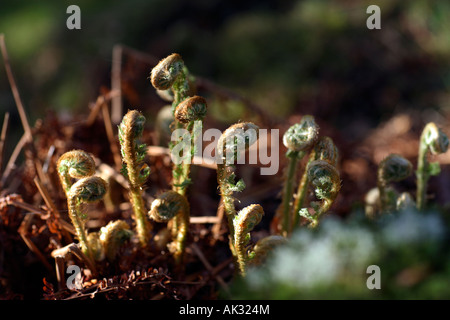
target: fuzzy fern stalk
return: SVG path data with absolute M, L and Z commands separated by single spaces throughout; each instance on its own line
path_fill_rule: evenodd
M 420 139 L 420 142 L 418 160 L 418 167 L 416 172 L 417 182 L 417 196 L 416 194 L 417 207 L 419 210 L 423 210 L 426 203 L 427 187 L 427 183 L 430 177 L 440 173 L 440 167 L 438 162 L 429 163 L 427 158 L 429 153 L 434 155 L 444 153 L 448 150 L 449 145 L 449 141 L 448 137 L 441 129 L 437 127 L 435 123 L 431 122 L 425 126 Z
M 283 137 L 283 143 L 287 149 L 286 156 L 289 160 L 288 168 L 285 174 L 285 180 L 282 197 L 282 201 L 278 212 L 281 213 L 282 224 L 281 225 L 281 230 L 283 235 L 287 235 L 291 230 L 292 223 L 291 214 L 292 197 L 293 193 L 294 180 L 296 176 L 297 166 L 298 162 L 304 157 L 307 152 L 317 141 L 319 128 L 315 122 L 314 117 L 309 115 L 305 115 L 300 122 L 290 127 L 285 133 Z
M 136 231 L 141 245 L 145 247 L 148 243 L 150 234 L 150 225 L 147 218 L 145 205 L 142 196 L 142 187 L 150 174 L 150 170 L 148 166 L 144 161 L 146 153 L 146 145 L 139 142 L 144 129 L 145 117 L 139 112 L 135 110 L 130 110 L 123 118 L 119 128 L 119 139 L 121 147 L 121 153 L 124 164 L 122 172 L 128 178 L 129 184 L 129 190 L 130 200 L 133 208 L 134 216 L 136 220 Z
M 234 228 L 234 242 L 233 246 L 235 251 L 236 258 L 239 268 L 241 275 L 245 276 L 248 262 L 249 260 L 248 250 L 248 246 L 250 241 L 250 233 L 256 225 L 260 223 L 264 214 L 263 208 L 257 204 L 252 205 L 248 206 L 239 211 L 233 220 Z
M 317 199 L 321 200 L 320 203 L 315 202 L 311 202 L 311 206 L 314 210 L 314 216 L 309 213 L 308 209 L 304 208 L 300 210 L 299 214 L 310 222 L 309 227 L 313 228 L 317 226 L 321 217 L 328 211 L 339 193 L 341 185 L 340 176 L 336 168 L 327 161 L 323 160 L 315 160 L 308 164 L 307 169 L 308 179 L 315 192 Z
M 129 225 L 123 220 L 110 221 L 106 226 L 105 226 L 100 229 L 99 240 L 102 246 L 105 255 L 108 261 L 112 262 L 115 260 L 120 249 L 123 244 L 132 237 L 133 233 L 130 229 Z
M 333 141 L 330 137 L 324 136 L 326 137 L 320 137 L 314 147 L 311 151 L 308 160 L 307 165 L 313 161 L 317 160 L 321 160 L 328 161 L 332 165 L 336 167 L 338 163 L 339 154 L 338 150 Z M 297 227 L 299 218 L 298 212 L 303 208 L 309 185 L 309 181 L 308 177 L 307 170 L 305 170 L 300 181 L 296 194 L 294 203 L 293 218 L 293 227 Z
M 156 198 L 152 203 L 150 211 L 148 213 L 150 218 L 158 222 L 168 222 L 173 219 L 177 221 L 177 230 L 172 229 L 172 238 L 175 240 L 169 245 L 169 249 L 174 255 L 175 263 L 179 266 L 182 264 L 185 250 L 190 216 L 190 210 L 188 201 L 185 197 L 177 192 L 171 190 L 165 192 Z
M 87 217 L 80 208 L 83 203 L 93 203 L 101 200 L 106 193 L 107 189 L 107 183 L 99 177 L 95 176 L 90 176 L 79 180 L 73 184 L 68 193 L 68 206 L 69 216 L 74 227 L 81 246 L 82 251 L 91 259 L 95 258 L 94 252 L 89 245 L 87 234 L 85 228 L 85 224 Z
M 175 53 L 163 59 L 152 69 L 151 76 L 151 82 L 154 88 L 157 89 L 161 96 L 162 91 L 165 92 L 164 97 L 172 99 L 172 112 L 175 119 L 173 129 L 180 129 L 184 128 L 192 133 L 193 124 L 196 119 L 193 118 L 203 119 L 206 113 L 206 103 L 203 98 L 197 97 L 193 100 L 188 100 L 194 91 L 190 75 L 180 55 Z M 187 187 L 190 183 L 189 176 L 190 164 L 184 164 L 174 164 L 172 171 L 173 175 L 173 185 L 172 190 L 176 191 L 184 195 Z M 171 143 L 169 148 L 173 149 L 177 144 Z
M 195 151 L 195 142 L 201 133 L 197 131 L 202 128 L 202 122 L 207 112 L 207 104 L 205 98 L 198 96 L 193 96 L 182 101 L 175 109 L 175 119 L 180 123 L 184 125 L 189 135 L 187 141 L 190 141 L 189 155 L 185 159 L 181 165 L 174 165 L 173 174 L 174 183 L 173 181 L 174 190 L 183 195 L 186 194 L 187 187 L 190 183 L 190 179 L 189 177 L 191 165 Z
M 57 167 L 58 175 L 67 197 L 67 195 L 73 183 L 71 179 L 79 179 L 90 176 L 94 175 L 95 171 L 95 163 L 93 159 L 89 154 L 82 150 L 73 150 L 63 154 L 57 161 Z
M 397 182 L 405 179 L 411 175 L 413 171 L 412 164 L 408 160 L 401 156 L 396 154 L 391 154 L 379 163 L 378 169 L 377 186 L 379 190 L 380 212 L 390 212 L 395 210 L 397 198 L 395 194 L 388 189 L 388 185 L 393 182 Z
M 245 122 L 232 125 L 228 129 L 224 131 L 218 141 L 217 154 L 217 179 L 224 208 L 227 217 L 231 240 L 231 244 L 233 247 L 234 227 L 233 219 L 236 215 L 233 193 L 243 191 L 245 184 L 242 179 L 236 182 L 236 177 L 234 172 L 235 164 L 239 156 L 253 144 L 257 141 L 259 134 L 259 127 L 250 122 Z M 232 246 L 232 251 L 234 251 Z

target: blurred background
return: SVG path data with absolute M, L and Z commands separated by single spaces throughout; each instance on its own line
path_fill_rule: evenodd
M 56 1 L 22 1 L 2 0 L 0 7 L 0 33 L 4 34 L 14 75 L 31 124 L 52 114 L 71 123 L 86 118 L 90 110 L 89 104 L 111 87 L 112 54 L 114 46 L 120 44 L 132 49 L 124 53 L 121 78 L 123 109 L 138 108 L 144 112 L 149 130 L 154 129 L 157 113 L 166 103 L 156 95 L 148 79 L 151 69 L 157 61 L 174 52 L 181 54 L 190 72 L 199 78 L 208 102 L 208 126 L 222 129 L 239 120 L 252 120 L 257 113 L 260 127 L 281 129 L 280 136 L 304 114 L 313 114 L 321 128 L 321 134 L 332 137 L 339 149 L 342 190 L 333 208 L 336 213 L 346 215 L 362 204 L 365 193 L 376 184 L 376 165 L 390 153 L 398 153 L 406 157 L 416 166 L 419 135 L 425 124 L 433 120 L 450 135 L 450 18 L 450 2 L 433 0 L 386 0 L 382 1 L 342 0 L 259 0 L 237 1 L 202 0 Z M 0 122 L 7 111 L 11 115 L 4 155 L 5 163 L 23 132 L 2 60 L 0 64 Z M 435 157 L 442 165 L 442 174 L 430 180 L 429 191 L 435 203 L 445 210 L 450 209 L 450 154 Z M 249 190 L 260 190 L 259 199 L 272 215 L 278 205 L 281 183 L 274 183 L 271 177 L 259 177 L 254 180 L 244 177 Z M 370 30 L 366 27 L 367 7 L 374 4 L 381 8 L 381 30 Z M 74 4 L 81 8 L 81 30 L 67 30 L 67 7 Z M 401 183 L 401 190 L 415 191 L 415 180 L 413 176 Z M 206 187 L 215 183 L 215 171 L 209 180 L 193 199 L 205 200 L 199 195 Z M 280 147 L 280 160 L 284 161 L 284 148 Z M 247 202 L 254 201 L 257 196 L 255 191 Z M 210 193 L 217 197 L 215 184 Z M 223 95 L 240 99 L 223 99 Z M 242 206 L 247 201 L 243 195 Z
M 426 121 L 436 121 L 448 134 L 450 68 L 450 20 L 446 18 L 450 8 L 450 3 L 445 1 L 411 0 L 368 1 L 296 0 L 271 1 L 267 0 L 234 1 L 203 0 L 189 1 L 143 0 L 117 1 L 7 1 L 2 1 L 0 13 L 0 32 L 4 33 L 14 74 L 31 124 L 53 111 L 60 116 L 88 115 L 89 103 L 95 101 L 101 90 L 111 87 L 112 49 L 118 43 L 150 56 L 150 61 L 124 55 L 122 74 L 123 108 L 140 108 L 149 120 L 148 125 L 152 128 L 157 112 L 165 104 L 155 93 L 148 79 L 153 63 L 173 52 L 180 53 L 191 73 L 229 90 L 254 104 L 270 123 L 259 125 L 284 130 L 305 114 L 314 114 L 323 134 L 331 135 L 341 149 L 342 173 L 347 179 L 344 189 L 354 190 L 372 183 L 374 166 L 390 152 L 399 153 L 413 161 L 417 154 L 417 139 Z M 208 96 L 209 105 L 208 118 L 221 129 L 238 120 L 251 120 L 252 112 L 239 100 L 224 102 Z M 0 64 L 0 113 L 10 112 L 11 121 L 5 153 L 6 160 L 23 132 L 2 63 Z M 381 30 L 369 30 L 366 26 L 367 6 L 377 4 L 381 10 Z M 68 30 L 66 9 L 73 3 L 81 8 L 81 30 Z M 442 205 L 450 195 L 445 191 L 439 194 Z M 450 163 L 448 156 L 441 156 L 440 162 Z M 355 199 L 361 199 L 361 194 L 355 192 Z

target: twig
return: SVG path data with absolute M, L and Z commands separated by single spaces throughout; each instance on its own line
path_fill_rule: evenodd
M 4 34 L 0 34 L 0 47 L 4 61 L 6 71 L 8 80 L 9 81 L 14 98 L 25 133 L 25 140 L 29 143 L 32 157 L 36 172 L 39 177 L 47 186 L 49 181 L 48 177 L 44 173 L 42 169 L 42 165 L 38 159 L 36 150 L 33 141 L 32 135 L 32 131 L 30 126 L 26 115 L 24 106 L 20 97 L 19 91 L 15 81 L 10 63 L 9 57 L 6 46 Z
M 41 182 L 38 177 L 34 177 L 34 182 L 38 189 L 46 204 L 49 209 L 51 215 L 57 220 L 59 220 L 60 216 L 59 212 L 54 203 L 50 197 L 47 190 L 43 184 Z
M 120 169 L 122 165 L 122 160 L 120 155 L 120 151 L 117 142 L 118 141 L 115 137 L 112 123 L 109 111 L 106 103 L 105 101 L 102 105 L 102 113 L 105 127 L 108 139 L 110 144 L 110 148 L 113 155 L 114 161 L 117 169 Z
M 111 89 L 117 91 L 118 95 L 114 97 L 111 101 L 111 118 L 114 124 L 119 124 L 122 118 L 123 114 L 121 91 L 121 77 L 122 55 L 123 50 L 121 45 L 115 45 L 113 48 L 112 58 L 111 79 Z
M 221 197 L 217 211 L 217 220 L 216 224 L 212 227 L 211 231 L 213 235 L 214 242 L 218 240 L 220 236 L 220 231 L 225 210 L 224 211 L 223 201 L 222 197 Z
M 9 118 L 9 114 L 7 111 L 5 114 L 1 132 L 0 137 L 0 173 L 2 172 L 3 164 L 3 154 L 6 137 L 7 127 L 8 129 Z
M 91 111 L 85 123 L 85 125 L 89 127 L 89 126 L 93 125 L 94 122 L 97 117 L 99 112 L 103 105 L 105 103 L 120 95 L 120 93 L 116 90 L 112 90 L 105 94 L 103 94 L 98 96 L 95 102 L 91 108 Z
M 206 224 L 210 223 L 213 224 L 218 223 L 219 219 L 217 216 L 191 216 L 190 219 L 190 223 L 195 224 Z
M 9 58 L 6 47 L 4 34 L 0 34 L 0 46 L 3 57 L 8 80 L 10 84 L 11 88 L 15 101 L 20 117 L 23 127 L 27 136 L 27 141 L 32 141 L 32 135 L 31 128 L 28 121 L 24 108 L 12 71 L 10 64 Z
M 231 294 L 228 286 L 220 275 L 217 275 L 214 269 L 204 255 L 197 245 L 193 242 L 190 246 L 190 247 L 199 258 L 200 260 L 209 272 L 210 272 L 212 276 L 214 276 L 219 284 L 228 295 L 230 295 Z
M 28 228 L 31 222 L 31 220 L 33 216 L 33 214 L 26 214 L 18 230 L 19 233 L 21 237 L 27 246 L 39 259 L 49 271 L 52 271 L 52 267 L 38 248 L 31 240 L 28 236 Z
M 147 149 L 147 154 L 150 156 L 170 156 L 170 149 L 164 147 L 156 146 L 148 146 Z M 198 156 L 194 156 L 193 158 L 192 165 L 195 165 L 215 170 L 217 170 L 217 164 L 212 162 L 211 160 L 207 160 L 204 158 Z

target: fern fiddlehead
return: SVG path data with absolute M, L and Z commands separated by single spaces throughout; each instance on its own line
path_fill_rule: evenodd
M 219 187 L 223 208 L 228 221 L 229 233 L 229 240 L 230 248 L 235 259 L 236 268 L 239 268 L 236 258 L 235 241 L 235 228 L 234 219 L 237 213 L 235 207 L 233 193 L 240 192 L 245 188 L 245 184 L 242 179 L 236 182 L 236 176 L 234 172 L 235 163 L 239 156 L 253 144 L 257 141 L 259 134 L 259 127 L 250 122 L 234 124 L 224 131 L 218 141 L 217 150 L 217 180 Z
M 330 208 L 337 196 L 341 187 L 341 183 L 339 173 L 336 168 L 327 161 L 323 160 L 315 160 L 308 164 L 307 169 L 308 179 L 315 192 L 317 199 L 321 200 L 319 204 L 316 202 L 311 202 L 311 206 L 315 212 L 313 216 L 309 213 L 308 209 L 304 208 L 299 211 L 300 215 L 310 221 L 310 227 L 317 227 L 319 220 Z
M 151 76 L 151 83 L 155 89 L 160 90 L 171 91 L 173 96 L 172 103 L 172 113 L 175 118 L 173 129 L 180 129 L 186 126 L 188 131 L 192 132 L 193 120 L 186 121 L 188 117 L 195 116 L 204 117 L 197 113 L 198 109 L 200 96 L 193 100 L 188 99 L 193 91 L 189 73 L 180 55 L 175 53 L 163 59 L 152 69 Z M 187 186 L 191 183 L 188 177 L 190 165 L 185 163 L 174 163 L 172 171 L 173 179 L 172 191 L 173 190 L 185 195 Z M 169 145 L 171 151 L 177 145 L 178 141 Z M 206 103 L 203 103 L 204 110 L 206 113 Z M 192 101 L 197 102 L 192 105 Z
M 81 246 L 82 251 L 90 258 L 93 259 L 94 255 L 89 245 L 87 234 L 85 228 L 85 224 L 87 217 L 81 210 L 81 205 L 84 203 L 93 203 L 101 200 L 106 193 L 107 189 L 107 183 L 99 177 L 95 176 L 90 176 L 79 180 L 72 185 L 68 193 L 68 206 L 69 216 L 73 224 Z
M 449 145 L 449 141 L 448 137 L 441 129 L 437 127 L 435 123 L 431 122 L 425 126 L 421 135 L 419 148 L 418 163 L 418 167 L 416 172 L 417 182 L 417 193 L 416 197 L 417 207 L 419 210 L 423 210 L 426 202 L 427 184 L 430 177 L 439 174 L 440 171 L 439 162 L 429 163 L 427 159 L 429 153 L 436 154 L 445 153 L 448 149 Z
M 250 261 L 249 265 L 256 266 L 261 265 L 267 258 L 274 248 L 286 243 L 288 241 L 286 237 L 278 235 L 271 235 L 261 239 L 257 242 L 252 250 L 249 255 Z
M 100 229 L 99 240 L 102 246 L 105 255 L 109 262 L 113 262 L 116 258 L 120 248 L 126 241 L 130 239 L 133 233 L 130 229 L 129 225 L 123 220 L 110 221 L 106 226 L 105 226 Z
M 150 170 L 148 166 L 144 161 L 146 153 L 146 145 L 139 142 L 139 140 L 142 136 L 144 128 L 145 118 L 141 113 L 135 110 L 130 110 L 123 118 L 118 130 L 119 132 L 119 140 L 121 147 L 121 153 L 124 164 L 122 171 L 129 181 L 129 191 L 130 199 L 136 221 L 136 228 L 138 237 L 142 246 L 146 246 L 149 239 L 150 225 L 147 219 L 145 205 L 142 196 L 142 186 L 145 182 L 150 174 Z
M 338 163 L 339 153 L 337 148 L 333 141 L 330 137 L 324 136 L 326 137 L 320 137 L 316 144 L 314 146 L 310 153 L 306 167 L 313 161 L 317 160 L 321 160 L 328 161 L 332 165 L 336 167 Z M 309 185 L 309 182 L 307 170 L 305 170 L 300 181 L 296 194 L 294 203 L 293 218 L 293 227 L 297 226 L 299 217 L 298 213 L 303 207 Z
M 174 116 L 177 121 L 185 126 L 187 133 L 190 136 L 185 140 L 190 141 L 190 145 L 188 158 L 181 165 L 175 166 L 173 173 L 174 175 L 174 190 L 185 196 L 187 187 L 190 183 L 190 179 L 189 177 L 192 160 L 195 153 L 195 142 L 201 132 L 197 131 L 202 128 L 202 122 L 207 112 L 207 104 L 205 98 L 198 96 L 193 96 L 184 100 L 176 107 Z
M 170 251 L 174 254 L 174 258 L 177 265 L 181 265 L 185 251 L 190 214 L 189 203 L 185 197 L 177 192 L 171 190 L 165 192 L 160 195 L 152 202 L 150 211 L 148 213 L 150 218 L 158 222 L 167 222 L 173 219 L 177 219 L 177 229 L 172 228 L 172 237 L 174 240 L 169 246 Z
M 237 261 L 241 275 L 245 276 L 246 272 L 247 264 L 249 259 L 248 252 L 248 246 L 250 239 L 250 233 L 254 228 L 258 224 L 259 224 L 264 214 L 263 208 L 258 204 L 254 204 L 244 208 L 237 213 L 233 220 L 234 230 L 234 245 L 233 245 L 236 256 Z
M 282 201 L 277 214 L 281 214 L 282 221 L 281 226 L 282 233 L 285 235 L 290 232 L 292 224 L 291 213 L 292 198 L 294 181 L 296 174 L 298 162 L 304 157 L 309 148 L 310 148 L 317 142 L 319 128 L 315 122 L 314 117 L 309 115 L 307 115 L 302 117 L 301 121 L 288 129 L 283 136 L 283 143 L 287 149 L 286 156 L 289 160 L 288 167 L 285 176 L 285 181 L 282 196 Z
M 95 163 L 92 157 L 86 152 L 82 150 L 73 150 L 63 154 L 57 161 L 57 167 L 58 175 L 66 195 L 66 197 L 72 185 L 72 179 L 78 179 L 86 177 L 91 176 L 95 173 Z
M 396 154 L 390 154 L 384 159 L 379 163 L 378 169 L 377 186 L 379 190 L 380 212 L 389 212 L 395 209 L 397 200 L 395 195 L 388 188 L 389 183 L 393 182 L 397 182 L 405 179 L 412 174 L 413 170 L 412 164 L 408 160 L 401 156 Z

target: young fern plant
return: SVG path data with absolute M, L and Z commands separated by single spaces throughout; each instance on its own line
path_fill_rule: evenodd
M 181 165 L 176 165 L 174 171 L 173 170 L 174 176 L 173 190 L 176 191 L 182 195 L 186 195 L 187 187 L 191 181 L 189 177 L 192 160 L 196 152 L 195 147 L 195 142 L 201 133 L 203 119 L 206 115 L 207 111 L 207 104 L 205 99 L 200 96 L 193 96 L 184 100 L 176 107 L 174 116 L 177 121 L 185 126 L 186 134 L 189 135 L 186 140 L 183 137 L 183 141 L 189 141 L 190 143 L 188 155 L 184 155 L 184 160 Z
M 87 215 L 83 213 L 81 207 L 83 203 L 95 203 L 103 198 L 107 191 L 107 183 L 102 178 L 95 176 L 82 178 L 73 184 L 70 189 L 67 196 L 69 216 L 73 224 L 83 252 L 89 259 L 95 260 L 97 250 L 91 248 L 90 243 L 93 242 L 88 240 L 88 236 L 85 228 L 85 224 L 87 219 Z
M 250 233 L 256 225 L 260 223 L 264 214 L 263 208 L 258 204 L 254 204 L 244 208 L 237 213 L 233 220 L 234 231 L 233 242 L 233 247 L 235 252 L 235 256 L 239 270 L 241 275 L 245 276 L 246 274 L 247 265 L 250 259 L 248 252 L 248 247 L 250 240 Z
M 140 243 L 143 247 L 147 246 L 150 235 L 151 227 L 147 218 L 145 204 L 142 195 L 142 187 L 151 172 L 148 165 L 144 162 L 147 148 L 145 144 L 141 144 L 139 140 L 142 136 L 144 128 L 145 118 L 141 113 L 135 110 L 130 110 L 123 118 L 118 128 L 119 134 L 119 140 L 121 147 L 121 153 L 124 164 L 121 172 L 126 176 L 129 182 L 129 193 L 134 215 L 136 222 L 136 230 Z
M 314 146 L 309 155 L 308 160 L 306 167 L 313 161 L 318 160 L 323 160 L 328 162 L 332 165 L 336 167 L 338 163 L 339 152 L 336 146 L 333 141 L 330 137 L 324 136 L 326 137 L 320 137 L 316 144 Z M 294 203 L 293 218 L 293 229 L 297 226 L 299 222 L 299 212 L 303 207 L 307 194 L 309 186 L 309 182 L 307 170 L 305 170 L 301 178 L 296 194 Z
M 160 195 L 152 202 L 150 211 L 148 213 L 150 218 L 157 222 L 168 222 L 171 220 L 176 220 L 177 229 L 172 228 L 172 238 L 175 240 L 168 246 L 170 251 L 173 253 L 176 265 L 179 266 L 182 264 L 186 246 L 187 237 L 190 215 L 190 210 L 188 201 L 184 196 L 175 191 L 171 190 L 165 192 Z
M 206 114 L 206 101 L 201 97 L 196 96 L 189 98 L 194 92 L 193 79 L 179 54 L 174 53 L 163 59 L 152 69 L 151 76 L 151 82 L 153 86 L 158 92 L 165 91 L 164 97 L 172 99 L 172 112 L 175 119 L 173 129 L 187 129 L 192 139 L 194 135 L 193 129 L 195 120 L 202 120 Z M 173 179 L 173 183 L 172 190 L 176 191 L 185 196 L 188 185 L 192 182 L 189 178 L 190 165 L 190 161 L 183 161 L 183 163 L 174 163 L 172 171 Z M 179 143 L 177 142 L 168 144 L 171 150 Z M 191 160 L 195 150 L 191 147 Z
M 276 214 L 281 215 L 282 222 L 281 225 L 281 231 L 283 235 L 287 235 L 291 231 L 292 225 L 292 218 L 291 213 L 294 182 L 296 175 L 298 163 L 306 154 L 311 147 L 316 143 L 318 136 L 319 128 L 315 121 L 313 116 L 307 115 L 302 118 L 300 122 L 290 127 L 285 133 L 283 137 L 283 143 L 287 149 L 286 156 L 288 158 L 289 162 L 285 176 L 285 181 L 282 196 L 282 201 Z
M 253 249 L 249 254 L 249 261 L 248 266 L 258 266 L 263 264 L 269 255 L 275 248 L 288 242 L 288 240 L 286 237 L 279 235 L 270 235 L 259 240 L 255 245 Z
M 95 202 L 103 198 L 107 190 L 107 183 L 101 178 L 94 176 L 95 170 L 95 163 L 92 157 L 86 152 L 82 150 L 73 150 L 63 154 L 57 161 L 57 170 L 59 178 L 65 192 L 67 200 L 69 216 L 74 227 L 83 253 L 90 259 L 95 260 L 99 259 L 95 252 L 97 251 L 95 243 L 94 236 L 89 237 L 85 229 L 85 225 L 87 216 L 81 208 L 82 203 L 90 203 Z M 79 179 L 77 182 L 73 183 L 73 179 Z
M 94 175 L 95 171 L 95 163 L 93 159 L 89 154 L 82 150 L 73 150 L 63 154 L 57 161 L 57 170 L 59 178 L 66 196 L 70 189 L 73 183 L 73 179 L 79 179 L 90 176 Z
M 121 220 L 117 220 L 109 222 L 106 226 L 101 228 L 98 237 L 104 254 L 109 262 L 115 261 L 122 245 L 132 237 L 133 233 L 130 229 L 129 225 L 125 221 Z
M 193 92 L 189 73 L 180 54 L 174 53 L 163 59 L 152 69 L 150 79 L 153 86 L 156 90 L 172 91 L 173 100 L 172 107 L 172 112 L 175 113 L 175 110 L 179 103 L 188 97 Z
M 235 262 L 237 269 L 239 268 L 235 246 L 235 218 L 237 214 L 234 202 L 235 200 L 233 193 L 244 191 L 245 185 L 242 179 L 236 182 L 236 176 L 234 172 L 235 167 L 235 163 L 239 157 L 246 150 L 257 141 L 259 134 L 259 127 L 250 122 L 236 123 L 225 130 L 218 141 L 217 152 L 217 179 L 224 211 L 228 221 L 230 246 Z
M 306 169 L 310 183 L 314 190 L 317 199 L 321 200 L 320 203 L 314 202 L 309 203 L 314 210 L 314 215 L 310 214 L 307 208 L 302 208 L 299 212 L 299 214 L 310 222 L 308 227 L 315 228 L 318 224 L 320 219 L 330 208 L 337 196 L 340 190 L 341 184 L 340 176 L 338 170 L 331 164 L 327 161 L 323 160 L 316 160 L 309 163 Z
M 420 142 L 418 160 L 418 167 L 416 172 L 417 182 L 417 193 L 416 197 L 417 207 L 420 210 L 425 209 L 427 189 L 427 183 L 430 177 L 440 174 L 440 167 L 438 162 L 434 162 L 432 163 L 428 162 L 428 156 L 430 153 L 434 155 L 444 153 L 448 150 L 449 145 L 449 141 L 448 137 L 441 129 L 437 127 L 435 123 L 430 122 L 424 128 L 420 138 Z
M 397 182 L 405 179 L 411 175 L 413 171 L 413 167 L 410 161 L 399 155 L 395 154 L 390 154 L 380 162 L 378 168 L 377 185 L 379 192 L 379 206 L 381 213 L 386 212 L 391 212 L 396 209 L 397 197 L 396 191 L 389 187 L 389 184 L 393 182 Z

